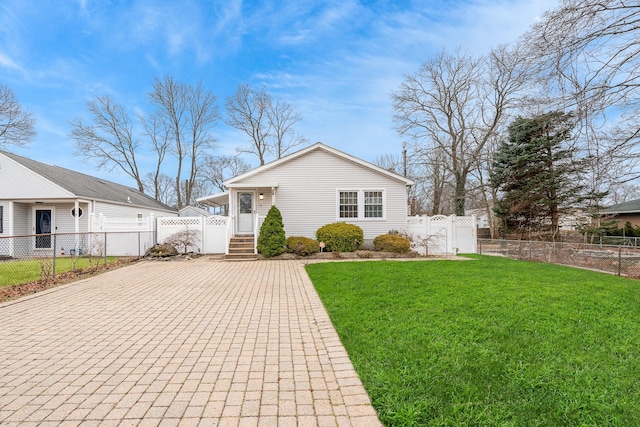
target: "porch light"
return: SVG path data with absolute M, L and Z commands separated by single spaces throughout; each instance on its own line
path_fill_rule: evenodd
M 259 199 L 262 200 L 264 199 L 264 195 L 263 193 L 259 193 Z

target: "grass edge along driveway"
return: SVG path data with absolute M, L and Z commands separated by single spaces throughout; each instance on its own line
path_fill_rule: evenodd
M 307 265 L 307 270 L 358 373 L 383 423 L 387 426 L 457 425 L 516 426 L 556 425 L 577 426 L 601 425 L 619 426 L 640 425 L 640 281 L 562 266 L 474 255 L 474 261 L 395 262 L 391 261 L 324 263 Z

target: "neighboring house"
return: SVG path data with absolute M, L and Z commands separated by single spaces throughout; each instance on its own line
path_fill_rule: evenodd
M 55 233 L 83 233 L 96 231 L 91 218 L 97 217 L 135 219 L 140 220 L 153 216 L 176 216 L 178 211 L 163 204 L 135 189 L 56 166 L 49 165 L 6 152 L 0 152 L 0 236 L 19 236 Z M 52 249 L 52 240 L 47 238 L 35 238 L 34 243 L 34 251 Z
M 637 199 L 613 205 L 600 211 L 602 217 L 600 221 L 616 220 L 619 228 L 623 228 L 628 220 L 633 226 L 640 226 L 640 199 Z
M 204 209 L 194 206 L 189 206 L 182 208 L 178 213 L 179 218 L 180 217 L 198 217 L 203 216 L 208 217 L 213 215 L 208 211 Z
M 323 144 L 317 143 L 287 156 L 225 181 L 224 186 L 229 190 L 222 193 L 201 198 L 197 202 L 212 206 L 229 205 L 231 235 L 258 235 L 260 219 L 264 218 L 272 205 L 277 206 L 281 212 L 286 235 L 314 238 L 316 230 L 326 224 L 342 221 L 358 225 L 363 229 L 365 241 L 370 243 L 375 237 L 393 230 L 404 230 L 407 223 L 407 187 L 413 184 L 411 180 Z

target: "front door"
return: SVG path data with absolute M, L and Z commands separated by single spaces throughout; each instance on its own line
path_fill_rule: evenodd
M 238 220 L 237 229 L 237 234 L 253 234 L 253 206 L 254 192 L 239 192 L 237 202 L 237 222 Z
M 36 236 L 35 239 L 35 249 L 52 249 L 52 240 L 51 235 L 53 228 L 53 222 L 54 218 L 52 209 L 34 209 L 34 228 Z

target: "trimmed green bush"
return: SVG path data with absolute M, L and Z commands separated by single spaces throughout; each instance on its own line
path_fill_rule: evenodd
M 304 237 L 293 236 L 286 239 L 287 247 L 289 252 L 297 254 L 297 255 L 306 256 L 317 253 L 320 251 L 319 241 Z
M 286 240 L 281 213 L 276 206 L 272 206 L 269 211 L 260 229 L 260 233 L 257 242 L 257 246 L 258 252 L 266 257 L 276 256 L 282 254 L 286 249 Z
M 336 222 L 322 226 L 316 232 L 316 237 L 319 242 L 324 242 L 326 250 L 332 252 L 352 252 L 358 249 L 362 244 L 364 240 L 363 231 L 359 226 L 342 222 Z
M 373 242 L 375 250 L 387 252 L 402 253 L 406 253 L 410 251 L 410 242 L 405 238 L 399 235 L 393 234 L 384 234 L 376 237 Z

